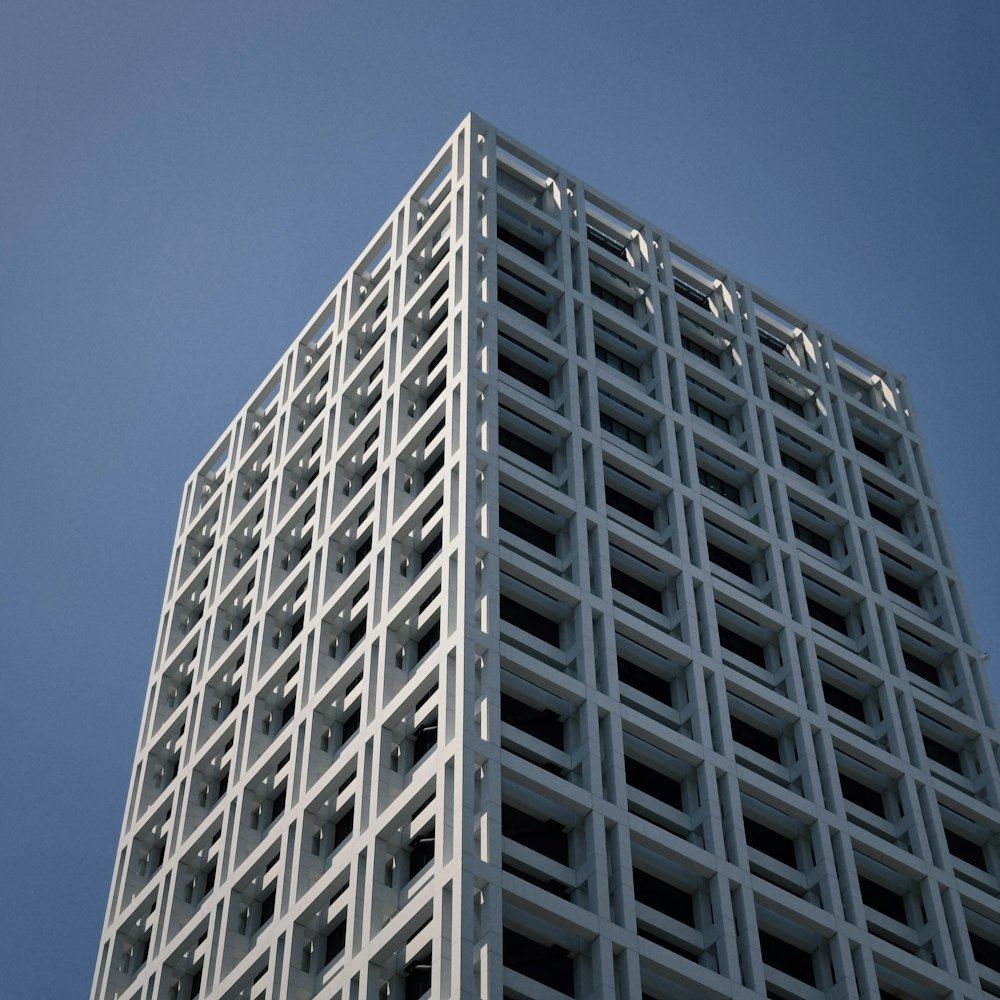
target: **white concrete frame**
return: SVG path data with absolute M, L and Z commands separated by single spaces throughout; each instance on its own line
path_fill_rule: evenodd
M 1000 996 L 1000 735 L 903 380 L 473 116 L 469 115 L 186 484 L 93 990 L 93 1000 L 483 998 L 907 998 Z

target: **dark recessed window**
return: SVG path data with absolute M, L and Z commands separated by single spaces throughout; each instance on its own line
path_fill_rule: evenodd
M 647 439 L 644 433 L 628 424 L 601 411 L 599 421 L 602 429 L 638 449 L 647 451 Z
M 824 554 L 828 556 L 832 556 L 832 545 L 828 538 L 793 520 L 792 525 L 793 533 L 798 540 Z
M 672 706 L 672 690 L 670 680 L 652 672 L 639 665 L 634 663 L 619 655 L 617 659 L 619 679 L 621 683 L 629 685 L 649 697 L 668 706 Z
M 695 925 L 693 899 L 691 895 L 645 871 L 633 869 L 634 894 L 636 902 L 653 908 L 671 918 L 692 927 Z
M 779 764 L 782 764 L 779 740 L 771 734 L 763 732 L 737 716 L 731 716 L 730 720 L 733 738 L 738 743 Z
M 419 638 L 417 642 L 417 661 L 422 660 L 438 643 L 440 639 L 440 620 L 433 623 Z
M 367 628 L 367 621 L 363 616 L 359 623 L 353 627 L 349 635 L 349 641 L 348 646 L 349 650 L 353 650 L 363 639 L 366 634 Z
M 611 567 L 611 584 L 613 589 L 624 595 L 633 599 L 654 611 L 662 614 L 662 593 L 654 587 L 615 567 Z
M 591 292 L 596 298 L 608 304 L 625 315 L 630 318 L 634 318 L 634 307 L 633 302 L 625 299 L 609 289 L 598 283 L 592 280 L 590 284 Z
M 502 286 L 497 291 L 498 302 L 509 307 L 521 315 L 542 327 L 547 326 L 547 313 L 541 309 L 531 304 Z
M 326 936 L 324 959 L 324 966 L 328 965 L 344 952 L 346 944 L 346 918 L 340 921 Z
M 705 309 L 710 311 L 710 301 L 709 296 L 697 288 L 686 282 L 681 279 L 674 277 L 674 284 L 675 292 L 681 297 Z
M 539 263 L 544 263 L 545 251 L 521 236 L 501 225 L 497 226 L 497 235 L 498 239 L 528 256 Z
M 886 815 L 885 806 L 881 792 L 875 790 L 859 781 L 844 774 L 840 774 L 840 781 L 842 793 L 845 799 L 884 819 Z
M 445 459 L 443 450 L 422 469 L 422 480 L 425 485 L 443 468 Z
M 727 417 L 699 401 L 691 398 L 689 402 L 691 413 L 706 422 L 728 434 L 731 433 L 730 421 Z
M 605 497 L 607 505 L 618 511 L 651 528 L 655 526 L 654 511 L 636 499 L 605 484 Z
M 273 917 L 275 910 L 276 894 L 276 890 L 272 888 L 272 891 L 261 901 L 259 926 L 262 926 Z
M 923 735 L 923 741 L 927 756 L 932 760 L 959 774 L 963 773 L 961 758 L 958 752 L 933 738 Z
M 627 260 L 626 244 L 593 226 L 589 224 L 587 226 L 587 237 L 589 241 L 602 248 L 617 257 L 623 260 Z
M 809 614 L 812 619 L 825 625 L 845 635 L 849 635 L 849 628 L 847 618 L 824 604 L 807 597 L 807 605 Z
M 569 952 L 555 945 L 546 945 L 536 939 L 504 927 L 503 936 L 503 966 L 569 997 L 575 995 L 573 961 Z
M 432 829 L 429 833 L 420 835 L 411 841 L 409 847 L 409 877 L 412 878 L 434 860 L 434 833 Z
M 726 570 L 747 581 L 753 583 L 753 573 L 751 564 L 736 556 L 727 550 L 708 542 L 708 555 L 711 562 L 720 568 Z
M 798 400 L 779 390 L 769 386 L 769 394 L 771 399 L 780 406 L 792 413 L 800 417 L 805 417 L 805 409 L 802 403 Z
M 337 821 L 334 828 L 334 848 L 338 847 L 352 835 L 354 822 L 354 808 L 352 804 L 342 816 Z
M 975 959 L 979 963 L 1000 973 L 1000 944 L 994 941 L 985 938 L 973 932 L 970 932 L 970 941 Z
M 890 889 L 859 874 L 859 886 L 864 904 L 903 924 L 907 924 L 906 908 L 902 897 Z
M 886 453 L 866 440 L 855 435 L 854 440 L 855 447 L 857 451 L 866 456 L 883 465 L 888 465 Z
M 922 605 L 920 593 L 918 589 L 906 582 L 886 572 L 885 576 L 887 588 L 893 593 L 907 601 L 918 606 Z
M 682 785 L 678 780 L 626 755 L 625 762 L 626 780 L 628 785 L 678 810 L 683 810 Z
M 552 555 L 556 555 L 556 536 L 543 528 L 535 521 L 527 518 L 501 505 L 499 513 L 499 525 L 501 529 L 508 531 L 523 540 Z
M 499 446 L 516 454 L 548 472 L 553 472 L 553 455 L 540 446 L 528 441 L 506 428 L 501 426 L 499 430 L 498 439 Z
M 442 532 L 438 531 L 426 544 L 419 554 L 419 565 L 421 570 L 427 566 L 442 549 Z
M 500 618 L 505 621 L 535 636 L 548 644 L 558 647 L 560 643 L 560 627 L 558 622 L 553 621 L 540 613 L 505 595 L 501 594 L 500 599 Z
M 697 357 L 707 362 L 717 368 L 722 368 L 721 354 L 711 350 L 700 343 L 682 334 L 681 340 L 683 348 Z
M 814 484 L 818 484 L 818 474 L 816 469 L 794 457 L 782 451 L 779 452 L 781 461 L 784 467 L 810 482 Z
M 950 829 L 945 827 L 945 833 L 950 853 L 956 858 L 984 871 L 988 871 L 988 867 L 983 849 L 981 845 L 972 841 Z
M 341 745 L 345 744 L 359 729 L 361 712 L 359 705 L 347 716 L 343 720 L 341 724 Z
M 792 868 L 797 868 L 795 845 L 793 840 L 750 818 L 745 816 L 744 825 L 747 845 Z
M 843 690 L 823 680 L 822 689 L 825 701 L 830 706 L 840 710 L 862 722 L 866 721 L 863 701 Z
M 634 380 L 638 381 L 640 377 L 640 372 L 638 367 L 600 344 L 595 344 L 595 356 L 598 360 Z
M 902 653 L 905 666 L 908 671 L 926 681 L 937 686 L 941 686 L 941 678 L 937 667 L 904 649 Z
M 786 344 L 779 338 L 761 329 L 758 329 L 758 334 L 761 344 L 777 354 L 782 355 L 786 354 Z
M 869 510 L 872 517 L 891 528 L 903 534 L 904 528 L 902 520 L 895 514 L 869 499 L 868 502 Z
M 502 721 L 560 750 L 563 750 L 563 722 L 560 716 L 552 710 L 531 706 L 508 694 L 501 694 L 501 717 Z
M 413 733 L 413 762 L 415 763 L 422 759 L 437 743 L 437 720 L 433 719 L 416 728 Z
M 515 841 L 564 865 L 569 864 L 569 844 L 567 830 L 553 819 L 541 819 L 523 811 L 505 802 L 502 806 L 502 835 Z
M 699 467 L 698 472 L 699 483 L 704 487 L 733 503 L 740 504 L 740 492 L 738 487 Z
M 816 986 L 812 957 L 808 952 L 792 944 L 784 937 L 780 938 L 762 931 L 759 934 L 763 963 L 813 987 Z
M 767 662 L 764 648 L 755 642 L 736 632 L 719 624 L 718 631 L 720 644 L 726 650 L 748 660 L 758 666 L 767 669 Z
M 503 353 L 498 354 L 498 366 L 499 370 L 544 396 L 550 396 L 551 387 L 548 379 Z

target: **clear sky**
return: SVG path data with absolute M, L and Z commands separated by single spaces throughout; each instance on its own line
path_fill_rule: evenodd
M 0 24 L 0 365 L 7 385 L 0 449 L 0 665 L 4 671 L 0 819 L 0 945 L 4 996 L 45 1000 L 86 996 L 90 987 L 183 481 L 468 110 L 477 113 L 851 343 L 907 375 L 982 648 L 993 650 L 992 677 L 1000 677 L 997 415 L 997 270 L 1000 241 L 1000 3 L 585 2 L 255 2 L 7 0 Z

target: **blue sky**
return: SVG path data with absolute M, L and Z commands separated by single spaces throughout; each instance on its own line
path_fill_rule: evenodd
M 0 806 L 5 994 L 44 999 L 86 995 L 90 988 L 182 483 L 463 115 L 471 109 L 876 358 L 907 374 L 981 646 L 993 650 L 992 681 L 1000 677 L 996 416 L 1000 129 L 1000 4 L 514 2 L 136 3 L 8 0 L 0 28 L 0 360 L 7 386 L 1 437 L 0 659 L 7 678 Z

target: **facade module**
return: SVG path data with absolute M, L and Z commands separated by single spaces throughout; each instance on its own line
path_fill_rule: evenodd
M 186 484 L 92 993 L 93 1000 L 414 1000 L 418 998 L 904 1000 L 1000 996 L 1000 735 L 903 380 L 473 116 L 466 119 Z

